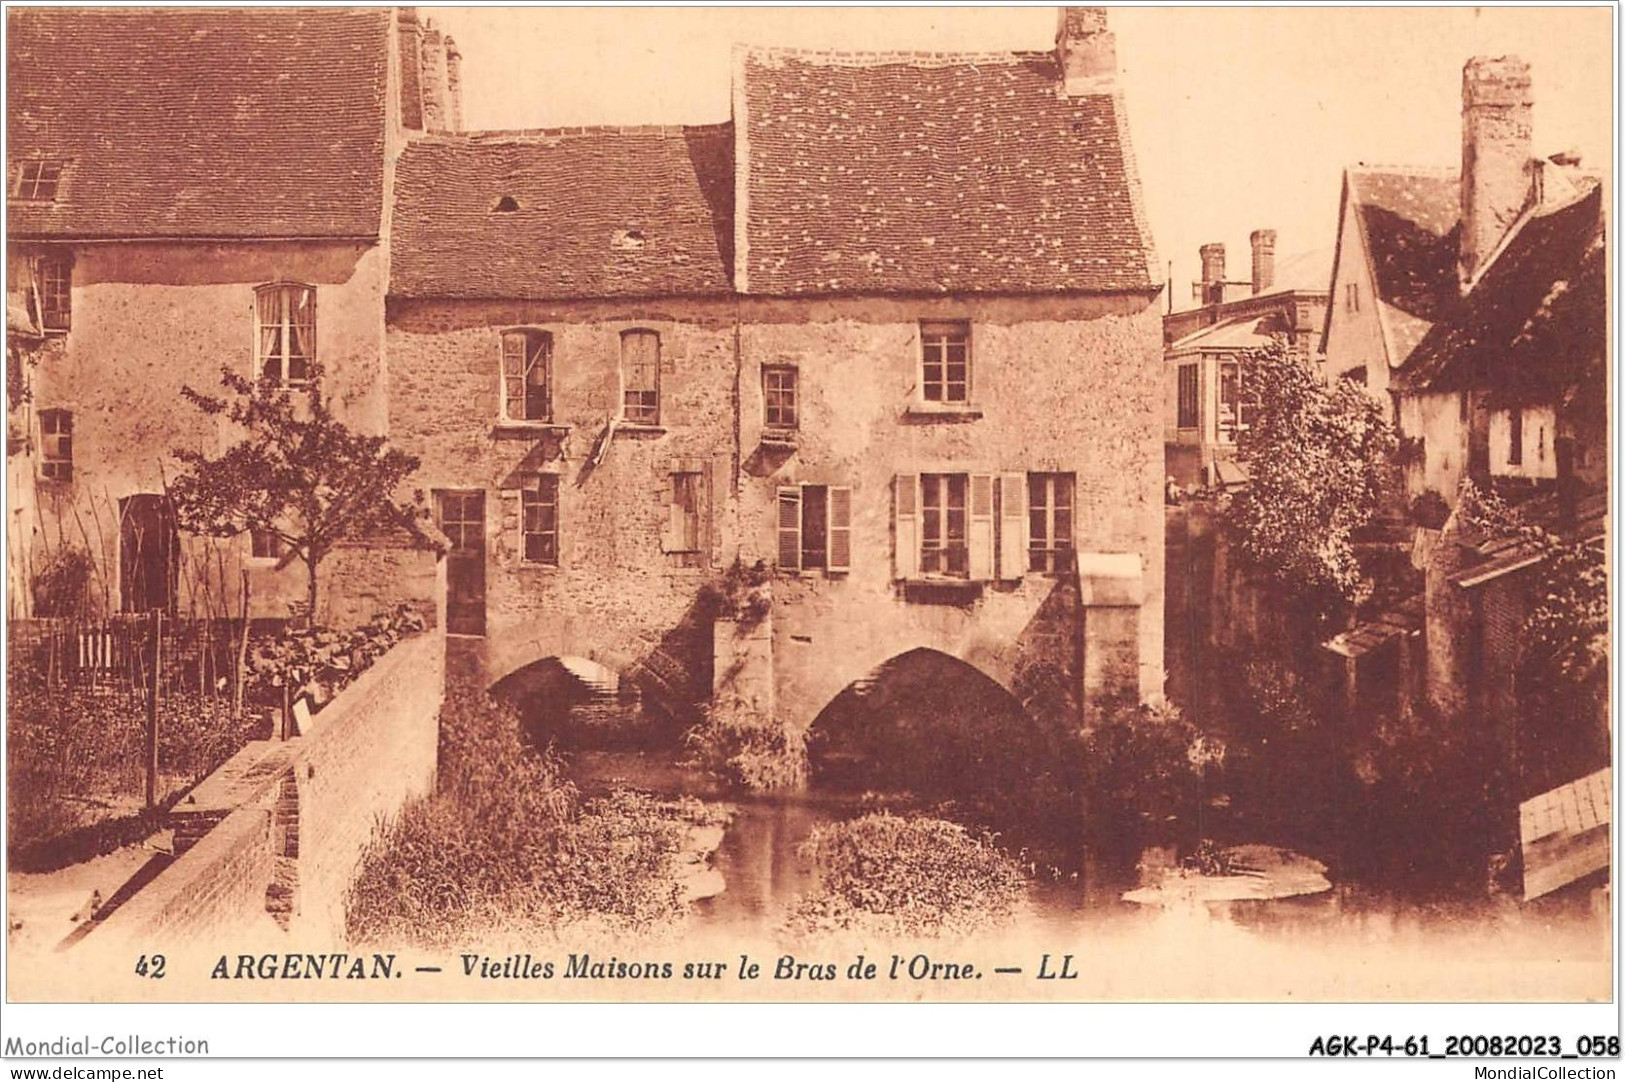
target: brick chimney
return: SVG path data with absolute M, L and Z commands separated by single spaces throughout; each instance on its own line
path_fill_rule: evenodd
M 1526 205 L 1531 191 L 1532 92 L 1529 64 L 1520 57 L 1473 57 L 1464 66 L 1462 80 L 1462 160 L 1460 198 L 1462 227 L 1458 263 L 1461 281 L 1465 284 L 1479 269 Z
M 459 132 L 463 131 L 463 122 L 461 104 L 460 71 L 461 54 L 453 38 L 448 35 L 444 38 L 446 74 L 445 90 L 446 104 L 446 125 L 448 131 Z
M 1107 12 L 1105 8 L 1064 7 L 1059 9 L 1056 50 L 1061 76 L 1061 91 L 1066 97 L 1110 93 L 1115 89 L 1117 71 L 1114 36 L 1107 28 Z
M 397 8 L 399 69 L 400 112 L 402 127 L 411 130 L 423 130 L 423 92 L 421 82 L 422 35 L 416 9 L 412 7 Z
M 1204 305 L 1222 303 L 1224 296 L 1224 288 L 1226 265 L 1226 255 L 1224 243 L 1210 243 L 1200 246 L 1199 251 L 1201 263 L 1201 279 L 1200 283 L 1201 301 Z
M 443 36 L 431 20 L 425 20 L 422 25 L 421 72 L 423 129 L 429 132 L 442 132 L 447 130 L 446 117 L 446 58 Z
M 1271 288 L 1274 283 L 1276 231 L 1262 229 L 1251 232 L 1250 239 L 1252 254 L 1252 291 L 1255 295 Z

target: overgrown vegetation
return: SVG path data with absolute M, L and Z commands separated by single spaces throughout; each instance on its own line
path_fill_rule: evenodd
M 786 920 L 790 932 L 809 936 L 853 932 L 875 937 L 920 938 L 973 933 L 1009 921 L 1024 896 L 1025 881 L 1019 868 L 987 835 L 975 835 L 960 825 L 939 819 L 872 813 L 859 818 L 817 827 L 804 848 L 817 868 L 819 887 L 798 899 Z
M 704 807 L 693 801 L 667 802 L 623 789 L 586 802 L 563 776 L 557 753 L 524 745 L 516 712 L 481 692 L 452 689 L 441 712 L 439 786 L 432 796 L 412 804 L 370 846 L 348 901 L 348 932 L 358 942 L 441 947 L 489 941 L 492 934 L 514 942 L 582 921 L 600 921 L 612 931 L 637 932 L 676 918 L 684 908 L 676 872 L 691 823 L 706 819 Z
M 144 795 L 146 754 L 145 700 L 142 694 L 82 687 L 50 688 L 27 672 L 15 670 L 7 690 L 8 724 L 8 843 L 12 852 L 132 811 Z M 163 699 L 158 730 L 159 797 L 181 789 L 208 774 L 252 738 L 254 721 L 232 718 L 230 701 L 192 692 L 174 692 Z
M 250 686 L 263 695 L 266 689 L 276 689 L 274 699 L 280 703 L 281 688 L 288 687 L 295 695 L 306 694 L 319 706 L 329 701 L 400 640 L 425 628 L 425 617 L 411 605 L 403 602 L 390 612 L 377 615 L 361 627 L 343 630 L 304 626 L 283 628 L 276 635 L 251 641 L 247 662 Z
M 1225 743 L 1200 732 L 1176 707 L 1147 707 L 1132 700 L 1116 700 L 1094 708 L 1081 748 L 1081 783 L 1087 799 L 1086 833 L 1093 844 L 1115 851 L 1134 851 L 1143 845 L 1172 843 L 1194 838 L 1203 808 L 1204 786 L 1226 761 Z
M 764 715 L 738 696 L 722 694 L 707 705 L 704 719 L 687 733 L 684 739 L 697 765 L 750 792 L 767 792 L 797 788 L 805 784 L 809 773 L 806 734 L 787 726 L 775 717 Z
M 1243 556 L 1254 569 L 1277 582 L 1289 593 L 1311 597 L 1323 615 L 1368 599 L 1374 586 L 1356 558 L 1353 538 L 1380 509 L 1397 481 L 1393 463 L 1398 441 L 1379 401 L 1358 384 L 1345 379 L 1323 380 L 1310 361 L 1289 351 L 1281 339 L 1243 359 L 1243 381 L 1258 403 L 1252 424 L 1240 436 L 1237 455 L 1249 471 L 1249 485 L 1227 502 L 1223 517 Z
M 96 569 L 89 551 L 72 544 L 64 544 L 47 551 L 42 564 L 34 568 L 31 584 L 34 616 L 50 618 L 79 616 L 85 612 L 90 602 L 90 586 Z
M 1458 504 L 1463 520 L 1487 535 L 1515 540 L 1539 558 L 1532 571 L 1531 604 L 1521 630 L 1516 680 L 1527 735 L 1525 770 L 1551 785 L 1566 781 L 1589 764 L 1609 761 L 1608 705 L 1609 598 L 1605 540 L 1564 536 L 1525 518 L 1493 493 L 1464 480 Z
M 267 378 L 253 382 L 229 368 L 222 368 L 222 383 L 230 396 L 217 398 L 183 386 L 183 395 L 208 417 L 225 419 L 243 431 L 243 437 L 217 457 L 184 447 L 172 451 L 184 468 L 168 489 L 180 528 L 188 532 L 217 537 L 236 536 L 250 530 L 274 535 L 286 549 L 282 564 L 298 559 L 307 566 L 307 614 L 314 620 L 318 611 L 318 566 L 341 540 L 369 530 L 415 522 L 427 513 L 420 505 L 398 502 L 394 493 L 419 466 L 418 459 L 388 445 L 386 438 L 354 432 L 330 411 L 319 366 L 312 364 L 307 387 L 295 391 Z

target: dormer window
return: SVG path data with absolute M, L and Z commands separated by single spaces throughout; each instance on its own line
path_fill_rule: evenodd
M 552 338 L 546 331 L 523 329 L 504 332 L 502 342 L 503 416 L 508 421 L 546 422 L 551 420 Z
M 21 163 L 13 196 L 19 200 L 43 202 L 54 202 L 58 195 L 64 164 L 61 160 L 32 160 Z
M 493 212 L 498 213 L 510 213 L 517 212 L 520 208 L 517 201 L 514 197 L 507 195 L 503 195 L 496 203 L 493 208 Z
M 316 332 L 316 290 L 312 287 L 290 283 L 272 283 L 256 288 L 257 329 L 256 340 L 256 372 L 260 378 L 282 386 L 294 387 L 307 385 L 315 358 Z

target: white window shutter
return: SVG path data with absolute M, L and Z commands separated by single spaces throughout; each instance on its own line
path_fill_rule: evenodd
M 999 550 L 1000 578 L 1006 580 L 1015 580 L 1022 577 L 1027 563 L 1027 533 L 1028 523 L 1026 503 L 1026 476 L 1020 473 L 1004 473 L 1001 478 L 1000 539 Z
M 849 486 L 830 486 L 828 490 L 827 511 L 828 532 L 827 553 L 827 570 L 834 572 L 848 572 L 851 566 L 851 537 L 852 491 Z
M 782 486 L 778 488 L 777 511 L 777 564 L 782 569 L 799 570 L 801 550 L 801 491 L 799 486 Z
M 919 491 L 919 478 L 917 474 L 898 474 L 894 482 L 894 575 L 897 580 L 917 578 L 920 556 Z
M 968 538 L 969 550 L 969 578 L 978 581 L 991 580 L 994 576 L 994 540 L 993 479 L 991 475 L 976 474 L 969 478 Z

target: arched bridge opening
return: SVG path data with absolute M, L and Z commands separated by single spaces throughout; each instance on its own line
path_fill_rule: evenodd
M 518 711 L 525 738 L 537 747 L 553 745 L 580 749 L 635 747 L 670 742 L 670 717 L 647 702 L 641 687 L 621 673 L 593 659 L 571 656 L 553 656 L 537 659 L 508 673 L 490 686 L 490 693 L 499 700 L 510 704 Z
M 834 697 L 816 717 L 807 738 L 813 785 L 821 787 L 906 794 L 915 806 L 941 809 L 944 814 L 967 823 L 1044 839 L 1072 838 L 1080 821 L 1075 784 L 1078 749 L 1076 735 L 1065 728 L 1033 717 L 1007 688 L 969 663 L 936 650 L 920 648 L 896 655 Z

